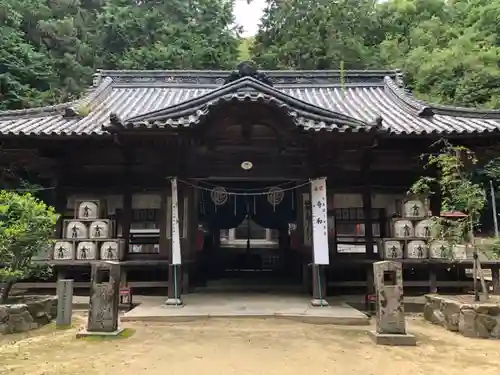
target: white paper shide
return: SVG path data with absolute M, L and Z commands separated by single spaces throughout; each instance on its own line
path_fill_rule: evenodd
M 180 244 L 179 221 L 178 199 L 178 195 L 177 180 L 172 178 L 171 183 L 171 189 L 172 197 L 171 201 L 172 205 L 172 215 L 171 219 L 172 227 L 172 264 L 177 265 L 181 265 L 181 248 Z
M 320 178 L 311 181 L 311 198 L 312 218 L 313 240 L 313 244 L 314 264 L 326 265 L 329 264 L 329 250 L 328 239 L 327 216 L 327 205 L 326 182 L 326 178 Z

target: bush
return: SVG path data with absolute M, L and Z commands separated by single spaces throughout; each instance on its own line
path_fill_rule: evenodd
M 32 258 L 51 245 L 51 239 L 58 217 L 53 208 L 28 193 L 20 194 L 15 192 L 2 190 L 0 194 L 0 280 L 4 285 L 0 299 L 0 304 L 6 301 L 15 282 L 21 279 L 49 272 L 48 267 L 33 263 Z

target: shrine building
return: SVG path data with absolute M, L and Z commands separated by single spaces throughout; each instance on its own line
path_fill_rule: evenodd
M 440 256 L 436 247 L 426 241 L 425 217 L 441 213 L 439 193 L 424 202 L 409 198 L 405 193 L 423 172 L 420 156 L 442 137 L 482 154 L 500 142 L 500 111 L 474 109 L 428 104 L 413 98 L 404 88 L 399 70 L 345 71 L 256 71 L 244 62 L 234 71 L 98 71 L 90 88 L 76 101 L 52 106 L 0 112 L 1 157 L 4 168 L 44 188 L 38 194 L 62 215 L 55 232 L 56 245 L 37 259 L 54 264 L 58 277 L 74 277 L 76 288 L 89 286 L 90 263 L 105 260 L 118 260 L 122 270 L 122 284 L 135 288 L 168 288 L 168 297 L 176 300 L 193 290 L 203 290 L 217 283 L 243 289 L 253 283 L 270 284 L 313 295 L 316 301 L 333 294 L 371 293 L 373 288 L 372 263 L 383 258 L 398 259 L 403 262 L 405 293 L 456 290 L 473 285 L 465 270 L 473 267 L 467 252 L 454 249 L 452 258 Z M 498 278 L 499 262 L 489 261 L 482 264 Z M 33 287 L 53 286 L 55 281 L 29 281 Z M 11 186 L 7 175 L 2 184 Z

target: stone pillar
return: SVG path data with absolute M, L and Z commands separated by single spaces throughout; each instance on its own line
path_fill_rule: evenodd
M 72 317 L 73 295 L 73 280 L 67 279 L 61 279 L 57 281 L 57 295 L 58 301 L 57 310 L 56 327 L 61 328 L 65 328 L 71 326 Z
M 76 337 L 99 335 L 97 336 L 110 335 L 114 336 L 120 334 L 123 330 L 118 328 L 119 287 L 120 289 L 120 266 L 118 262 L 112 262 L 108 261 L 92 264 L 91 269 L 91 282 L 88 321 L 86 330 L 78 333 Z
M 369 332 L 376 344 L 389 345 L 416 345 L 415 336 L 407 334 L 406 330 L 403 299 L 403 290 L 402 265 L 400 262 L 388 261 L 382 261 L 373 263 L 374 282 L 376 297 L 376 331 Z

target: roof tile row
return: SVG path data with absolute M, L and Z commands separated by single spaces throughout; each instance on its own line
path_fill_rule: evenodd
M 264 88 L 247 80 L 244 85 L 236 81 L 232 91 L 221 89 L 221 81 L 228 72 L 199 72 L 103 71 L 96 80 L 95 86 L 79 101 L 48 107 L 0 113 L 0 133 L 18 135 L 75 135 L 108 134 L 106 128 L 110 123 L 110 115 L 115 114 L 126 123 L 167 126 L 190 125 L 199 122 L 210 107 L 227 100 L 259 100 L 276 103 L 286 109 L 291 116 L 296 116 L 295 124 L 314 130 L 343 130 L 364 127 L 368 130 L 372 129 L 378 118 L 382 118 L 381 129 L 395 134 L 441 134 L 478 133 L 500 131 L 500 111 L 489 111 L 430 105 L 414 99 L 397 83 L 398 71 L 357 71 L 341 73 L 337 72 L 268 72 L 275 87 Z M 190 103 L 197 103 L 183 116 L 178 116 L 180 108 L 189 108 Z

